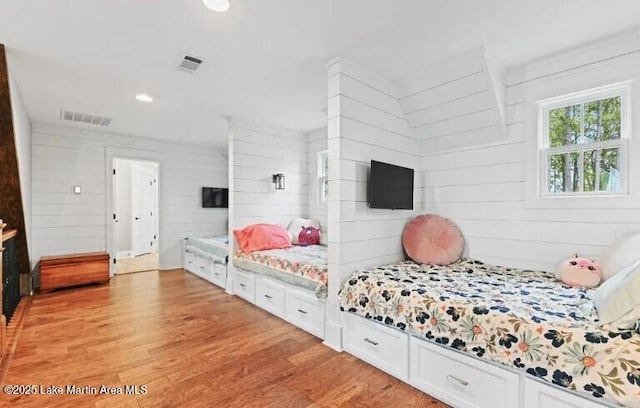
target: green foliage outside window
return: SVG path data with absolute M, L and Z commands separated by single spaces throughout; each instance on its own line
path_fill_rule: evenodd
M 548 192 L 552 193 L 573 192 L 616 191 L 620 185 L 620 151 L 619 147 L 597 148 L 590 149 L 587 145 L 593 143 L 615 140 L 621 138 L 621 97 L 613 97 L 549 110 L 549 148 L 560 148 L 584 145 L 584 148 L 576 151 L 548 154 Z

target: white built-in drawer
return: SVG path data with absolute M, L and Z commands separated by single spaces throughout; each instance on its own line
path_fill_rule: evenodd
M 512 408 L 519 406 L 519 375 L 515 373 L 459 353 L 446 347 L 435 345 L 412 336 L 410 342 L 410 352 L 411 358 L 409 383 L 421 390 L 453 406 L 463 408 Z
M 210 267 L 210 281 L 218 286 L 223 287 L 221 288 L 226 288 L 227 272 L 227 266 L 223 264 L 217 263 L 212 263 Z
M 255 303 L 255 275 L 238 271 L 239 270 L 235 270 L 233 277 L 233 293 L 252 303 Z
M 376 367 L 404 381 L 408 379 L 408 367 L 409 345 L 408 334 L 392 329 L 358 316 L 347 313 L 342 313 L 344 326 L 344 348 L 348 352 Z
M 188 271 L 193 273 L 197 273 L 197 270 L 198 258 L 194 255 L 190 253 L 185 252 L 184 255 L 184 266 L 183 264 L 184 269 Z
M 325 302 L 319 300 L 310 294 L 302 293 L 294 289 L 287 289 L 285 299 L 285 319 L 297 326 L 320 338 L 324 338 Z
M 547 383 L 546 384 L 527 377 L 524 381 L 524 408 L 546 408 L 550 407 L 557 408 L 600 408 L 605 406 L 594 401 L 586 399 Z
M 210 272 L 211 262 L 208 260 L 203 258 L 197 257 L 197 269 L 196 274 L 204 279 L 209 280 L 210 278 Z
M 277 316 L 284 317 L 285 311 L 285 288 L 281 285 L 263 278 L 257 277 L 256 280 L 256 305 Z

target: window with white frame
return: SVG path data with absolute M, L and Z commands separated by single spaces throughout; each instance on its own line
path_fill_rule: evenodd
M 547 100 L 539 103 L 539 148 L 540 192 L 542 196 L 601 195 L 628 194 L 628 172 L 629 102 L 629 82 L 612 85 Z
M 318 178 L 318 184 L 319 192 L 318 196 L 320 202 L 326 202 L 328 197 L 328 151 L 319 151 L 317 160 L 318 166 L 317 170 Z

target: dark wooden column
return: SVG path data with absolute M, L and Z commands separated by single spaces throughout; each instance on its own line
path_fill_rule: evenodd
M 14 130 L 8 72 L 5 49 L 4 45 L 0 43 L 0 216 L 10 229 L 17 229 L 19 232 L 16 238 L 16 244 L 18 267 L 21 274 L 31 274 L 28 250 L 25 223 L 16 145 Z

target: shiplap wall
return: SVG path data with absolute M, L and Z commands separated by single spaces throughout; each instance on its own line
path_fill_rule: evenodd
M 23 206 L 26 231 L 20 233 L 26 233 L 27 243 L 29 251 L 32 251 L 32 232 L 31 228 L 32 220 L 31 202 L 32 186 L 32 124 L 19 90 L 9 71 L 9 82 L 11 98 L 12 112 L 18 162 Z M 10 65 L 11 61 L 9 58 L 8 62 Z
M 307 215 L 311 218 L 320 220 L 323 232 L 328 235 L 327 202 L 320 202 L 319 197 L 320 189 L 318 175 L 318 153 L 327 150 L 327 128 L 324 128 L 311 132 L 307 135 L 308 141 L 307 150 L 308 148 L 308 204 Z
M 307 152 L 307 134 L 300 133 L 253 124 L 241 123 L 231 123 L 229 143 L 230 175 L 230 195 L 232 195 L 232 229 L 238 229 L 253 223 L 277 223 L 286 227 L 291 219 L 296 217 L 307 216 L 309 195 L 309 160 Z M 285 176 L 285 190 L 276 190 L 272 181 L 272 174 L 281 173 Z
M 638 160 L 640 156 L 638 127 L 633 131 L 630 156 L 632 160 L 632 201 L 626 208 L 619 208 L 620 199 L 611 199 L 608 204 L 592 208 L 587 199 L 574 200 L 560 208 L 553 208 L 553 204 L 547 204 L 547 208 L 532 208 L 526 201 L 526 190 L 536 189 L 536 173 L 537 101 L 542 99 L 631 79 L 640 80 L 640 48 L 636 37 L 592 46 L 586 49 L 509 70 L 506 85 L 507 92 L 505 113 L 506 137 L 499 142 L 446 151 L 425 152 L 423 163 L 425 170 L 425 198 L 427 210 L 451 218 L 459 225 L 465 236 L 469 255 L 490 262 L 512 266 L 552 270 L 558 262 L 574 253 L 596 256 L 624 230 L 640 230 L 640 202 L 638 195 Z M 472 94 L 480 89 L 477 84 L 460 79 L 450 84 L 443 84 L 442 89 L 450 88 L 448 92 L 434 99 L 433 103 L 452 99 L 466 93 L 469 101 L 476 97 Z M 498 129 L 490 128 L 471 131 L 470 136 L 493 132 L 495 140 L 500 140 Z M 635 86 L 632 92 L 632 105 L 640 104 L 639 88 Z M 640 123 L 640 112 L 636 108 L 632 115 L 632 123 Z M 477 100 L 477 108 L 484 109 L 490 105 L 486 100 Z M 444 78 L 452 70 L 450 66 L 442 65 Z M 445 129 L 440 133 L 453 135 L 453 131 Z M 463 93 L 458 87 L 467 88 Z M 459 147 L 456 142 L 450 147 Z
M 421 162 L 416 140 L 412 133 L 390 82 L 343 59 L 337 59 L 328 64 L 328 119 L 329 187 L 329 291 L 327 311 L 328 326 L 338 323 L 336 300 L 340 284 L 356 269 L 404 260 L 401 242 L 401 233 L 408 219 L 420 213 L 422 192 Z M 367 180 L 371 159 L 415 169 L 414 210 L 397 210 L 369 209 L 367 203 Z
M 227 209 L 205 209 L 201 207 L 201 186 L 226 187 L 228 182 L 227 173 L 227 160 L 212 147 L 189 145 L 59 126 L 35 124 L 33 130 L 33 193 L 32 200 L 33 222 L 33 243 L 32 260 L 36 262 L 39 256 L 105 250 L 110 247 L 107 242 L 107 212 L 112 206 L 106 202 L 111 193 L 107 191 L 112 164 L 107 162 L 108 152 L 116 148 L 128 153 L 123 158 L 139 158 L 146 155 L 157 158 L 160 164 L 159 186 L 160 210 L 160 269 L 180 268 L 182 264 L 181 240 L 185 237 L 224 234 L 227 227 Z M 74 195 L 71 188 L 75 185 L 82 186 L 82 194 Z
M 255 223 L 274 223 L 287 227 L 292 218 L 301 217 L 308 217 L 310 188 L 309 135 L 259 124 L 234 121 L 230 124 L 229 137 L 229 236 L 233 238 L 233 231 Z M 271 177 L 277 173 L 282 173 L 285 177 L 285 190 L 276 190 Z M 234 267 L 230 261 L 229 266 L 229 280 L 227 290 L 231 292 Z M 231 238 L 229 242 L 231 254 L 235 251 L 235 242 Z
M 418 139 L 421 152 L 427 154 L 462 147 L 485 144 L 503 139 L 505 132 L 504 126 L 505 96 L 504 71 L 495 59 L 488 57 L 484 48 L 480 48 L 430 68 L 396 83 L 402 110 L 414 135 Z

